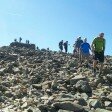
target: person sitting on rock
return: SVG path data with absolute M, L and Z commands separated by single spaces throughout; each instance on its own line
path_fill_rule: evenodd
M 87 38 L 84 38 L 84 42 L 81 44 L 80 49 L 81 57 L 80 58 L 80 62 L 81 62 L 85 59 L 87 59 L 87 67 L 88 65 L 90 53 L 89 51 L 91 50 L 90 44 L 87 42 Z
M 62 39 L 59 43 L 59 48 L 62 53 L 63 50 L 63 41 Z

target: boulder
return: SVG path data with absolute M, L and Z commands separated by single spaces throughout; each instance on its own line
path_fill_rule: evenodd
M 94 109 L 98 108 L 102 108 L 103 106 L 101 101 L 97 99 L 89 99 L 89 106 L 92 108 L 96 108 Z
M 21 47 L 22 48 L 23 47 L 35 50 L 35 44 L 28 44 L 16 42 L 12 42 L 10 45 L 10 47 Z
M 85 81 L 81 80 L 77 82 L 76 85 L 77 91 L 82 92 L 88 93 L 92 93 L 92 91 L 91 87 L 87 81 Z
M 99 109 L 101 108 L 97 109 L 96 108 L 95 112 L 112 112 L 112 111 L 111 111 L 104 109 Z
M 112 74 L 107 74 L 107 76 L 106 76 L 108 81 L 111 83 L 112 83 Z
M 76 76 L 71 79 L 70 78 L 70 83 L 71 85 L 75 85 L 78 81 L 82 80 L 85 81 L 86 79 L 87 78 L 81 75 L 78 75 Z
M 80 105 L 70 102 L 64 102 L 58 103 L 59 102 L 55 103 L 52 105 L 56 108 L 64 110 L 72 111 L 76 112 L 74 111 L 79 112 L 84 112 L 84 108 Z

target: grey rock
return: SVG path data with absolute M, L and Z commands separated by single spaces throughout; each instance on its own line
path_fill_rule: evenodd
M 75 104 L 71 102 L 63 102 L 61 103 L 55 103 L 52 105 L 56 108 L 64 110 L 73 111 L 80 112 L 84 112 L 84 108 L 81 106 L 77 104 Z
M 73 61 L 68 64 L 68 67 L 76 67 L 74 66 L 78 65 L 76 60 Z
M 57 112 L 72 112 L 74 111 L 62 110 L 61 109 Z
M 0 91 L 4 92 L 7 91 L 7 87 L 2 85 L 0 85 Z
M 32 84 L 32 87 L 38 90 L 38 89 L 42 89 L 42 85 L 40 84 Z
M 78 81 L 82 80 L 86 80 L 86 77 L 85 77 L 81 75 L 78 75 L 74 77 L 75 78 L 70 79 L 70 83 L 71 85 L 75 85 Z
M 0 90 L 0 96 L 3 96 L 3 94 Z
M 106 110 L 112 111 L 112 105 L 111 107 L 107 107 L 104 109 L 108 109 Z
M 6 100 L 7 99 L 3 96 L 0 96 L 0 102 L 5 102 Z
M 107 76 L 106 76 L 108 81 L 111 83 L 112 83 L 112 74 L 107 74 Z
M 9 98 L 13 97 L 14 96 L 11 91 L 5 91 L 5 96 Z
M 104 109 L 96 109 L 95 112 L 112 112 L 112 111 L 111 111 Z
M 53 106 L 43 105 L 39 105 L 38 107 L 41 112 L 57 112 L 56 108 Z
M 63 93 L 59 94 L 59 95 L 56 99 L 56 101 L 64 102 L 65 101 L 72 101 L 72 103 L 75 99 L 73 95 L 72 94 L 68 94 Z
M 11 87 L 12 85 L 10 81 L 2 81 L 1 84 L 2 85 L 6 87 Z
M 87 102 L 82 98 L 79 98 L 78 100 L 78 104 L 82 106 L 87 106 Z
M 20 72 L 19 68 L 15 67 L 13 69 L 14 73 L 20 73 Z
M 6 68 L 1 68 L 0 71 L 0 76 L 4 76 L 6 71 Z
M 28 105 L 26 101 L 21 107 L 23 109 L 28 108 Z
M 95 87 L 96 87 L 100 84 L 106 83 L 105 82 L 105 80 L 101 78 L 97 78 L 99 79 L 95 79 L 94 82 L 93 82 Z
M 87 83 L 89 82 L 81 80 L 76 83 L 76 87 L 79 92 L 91 93 L 92 91 L 91 86 Z
M 27 109 L 27 112 L 41 112 L 38 108 L 30 107 Z
M 107 97 L 111 102 L 112 100 L 112 93 L 110 93 Z
M 13 42 L 9 45 L 12 47 L 20 47 L 20 48 L 24 47 L 30 49 L 35 50 L 35 44 L 28 44 L 16 42 Z
M 32 84 L 37 84 L 41 82 L 42 78 L 41 76 L 37 75 L 33 76 L 32 76 L 30 81 L 31 81 Z
M 82 93 L 81 95 L 81 99 L 82 97 L 86 102 L 89 98 L 89 97 L 86 93 Z
M 105 107 L 112 107 L 112 102 L 110 101 L 105 101 Z
M 89 102 L 89 106 L 92 108 L 96 108 L 94 109 L 98 108 L 102 108 L 103 106 L 102 107 L 102 102 L 100 100 L 96 99 L 90 99 Z

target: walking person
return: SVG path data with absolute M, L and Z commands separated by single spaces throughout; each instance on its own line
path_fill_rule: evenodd
M 82 37 L 78 37 L 75 43 L 75 47 L 77 51 L 78 54 L 80 51 L 80 47 L 83 42 L 84 41 L 80 38 Z
M 68 51 L 68 41 L 67 41 L 62 45 L 64 45 L 65 53 L 69 52 Z
M 73 49 L 74 47 L 73 52 L 73 56 L 76 56 L 77 54 L 76 46 L 77 45 L 73 44 Z
M 26 44 L 28 44 L 28 40 L 26 40 Z
M 19 41 L 21 44 L 22 39 L 20 36 Z
M 62 39 L 59 43 L 59 48 L 62 53 L 63 50 L 63 41 Z
M 81 58 L 80 47 L 83 42 L 84 41 L 80 38 L 82 37 L 78 37 L 75 43 L 75 48 L 77 52 L 77 54 L 79 57 L 79 62 Z
M 88 67 L 89 63 L 90 50 L 91 50 L 90 44 L 87 42 L 87 38 L 84 38 L 84 42 L 81 44 L 80 49 L 81 56 L 80 59 L 81 64 L 83 60 L 84 61 L 86 58 L 87 62 L 86 66 Z
M 94 39 L 91 46 L 92 47 L 92 51 L 94 55 L 93 60 L 94 58 L 93 63 L 93 70 L 95 76 L 96 74 L 97 59 L 100 63 L 100 66 L 99 75 L 101 75 L 103 68 L 104 57 L 105 45 L 104 33 L 100 33 L 99 36 Z

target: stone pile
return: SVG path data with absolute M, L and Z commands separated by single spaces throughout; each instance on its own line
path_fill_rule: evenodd
M 107 56 L 105 60 L 103 74 L 101 77 L 94 77 L 92 73 L 92 64 L 91 59 L 89 67 L 86 66 L 86 63 L 80 64 L 77 57 L 72 56 L 72 54 L 67 54 L 48 50 L 44 49 L 38 50 L 30 49 L 23 47 L 17 47 L 5 46 L 0 48 L 0 111 L 7 112 L 112 112 L 112 57 Z
M 17 42 L 12 42 L 10 45 L 10 47 L 23 47 L 31 49 L 34 49 L 35 51 L 35 44 L 29 44 Z

